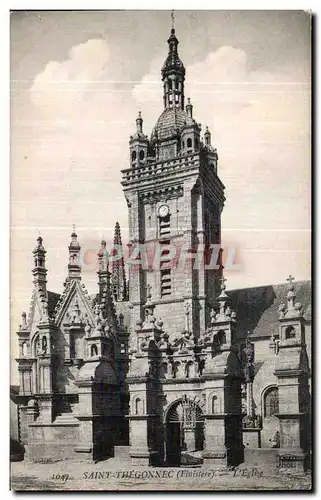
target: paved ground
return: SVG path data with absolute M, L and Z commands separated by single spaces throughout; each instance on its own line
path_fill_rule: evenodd
M 37 490 L 83 490 L 87 491 L 98 490 L 154 490 L 180 490 L 184 491 L 191 490 L 266 490 L 309 490 L 311 486 L 310 475 L 294 476 L 284 476 L 258 468 L 241 466 L 234 470 L 219 470 L 215 468 L 188 467 L 174 468 L 157 468 L 131 467 L 130 463 L 121 462 L 114 459 L 96 464 L 69 460 L 52 463 L 37 464 L 28 462 L 15 462 L 11 464 L 11 489 L 16 491 Z

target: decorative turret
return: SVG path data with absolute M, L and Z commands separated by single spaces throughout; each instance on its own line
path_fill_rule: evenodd
M 47 270 L 45 266 L 45 259 L 46 251 L 43 245 L 43 240 L 40 235 L 37 239 L 37 245 L 33 251 L 34 259 L 34 267 L 32 271 L 34 278 L 34 282 L 35 286 L 45 294 L 46 294 L 46 280 Z
M 205 150 L 204 150 L 207 160 L 209 166 L 213 168 L 215 173 L 217 173 L 217 170 L 218 156 L 216 148 L 213 147 L 211 143 L 211 134 L 208 126 L 206 126 L 206 129 L 204 133 L 204 142 Z
M 195 152 L 199 150 L 200 144 L 200 137 L 201 125 L 197 123 L 192 118 L 192 111 L 193 107 L 190 103 L 190 99 L 188 99 L 188 104 L 186 107 L 186 113 L 190 120 L 186 120 L 183 128 L 181 134 L 181 150 L 183 154 Z
M 80 280 L 81 278 L 80 252 L 81 248 L 79 243 L 77 239 L 77 235 L 75 231 L 75 226 L 73 226 L 73 230 L 71 234 L 71 241 L 69 247 L 68 246 L 69 253 L 68 276 L 67 281 L 70 281 L 76 279 Z
M 226 293 L 226 286 L 225 284 L 226 280 L 223 275 L 220 281 L 221 281 L 221 292 L 217 299 L 218 305 L 218 313 L 213 308 L 210 313 L 210 325 L 205 334 L 205 345 L 210 346 L 213 341 L 220 351 L 225 350 L 229 350 L 235 342 L 236 328 L 236 313 L 231 308 L 230 298 Z
M 130 161 L 132 167 L 135 167 L 146 164 L 149 143 L 148 138 L 143 132 L 143 121 L 140 110 L 138 116 L 136 120 L 136 133 L 132 136 L 130 136 L 130 142 L 129 140 L 130 148 Z
M 188 100 L 188 104 L 186 106 L 185 110 L 187 115 L 191 118 L 193 118 L 193 106 L 190 101 L 190 98 L 186 99 Z
M 288 283 L 288 289 L 286 298 L 288 303 L 281 303 L 278 309 L 280 326 L 280 343 L 290 341 L 292 342 L 305 343 L 303 312 L 301 303 L 295 301 L 296 295 L 293 276 L 289 275 L 287 279 Z
M 206 128 L 204 135 L 204 140 L 205 146 L 211 146 L 211 134 L 207 125 Z
M 115 353 L 114 344 L 114 339 L 111 326 L 108 318 L 105 317 L 105 310 L 104 297 L 99 305 L 98 302 L 95 307 L 95 325 L 93 329 L 89 328 L 86 329 L 86 335 L 85 339 L 86 343 L 85 354 L 85 358 L 86 362 L 96 362 L 101 360 L 108 361 L 113 361 Z
M 298 471 L 303 472 L 306 466 L 307 452 L 309 448 L 309 429 L 311 425 L 309 413 L 310 400 L 308 380 L 310 373 L 305 342 L 305 321 L 303 317 L 301 304 L 295 301 L 296 295 L 293 276 L 289 274 L 286 299 L 288 304 L 282 303 L 279 307 L 279 340 L 274 373 L 278 380 L 279 412 L 276 416 L 279 418 L 280 428 L 280 440 L 279 461 L 280 471 L 289 471 L 294 472 L 294 468 Z
M 128 300 L 127 286 L 125 270 L 123 251 L 122 243 L 120 226 L 117 221 L 115 226 L 114 241 L 114 250 L 117 254 L 112 256 L 112 262 L 111 279 L 113 296 L 116 301 L 121 301 Z

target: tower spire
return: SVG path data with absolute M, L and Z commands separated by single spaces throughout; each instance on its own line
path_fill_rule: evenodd
M 175 34 L 174 21 L 174 14 L 173 10 L 171 14 L 172 20 L 172 26 L 170 36 L 167 41 L 169 46 L 169 52 L 161 71 L 164 91 L 164 97 L 163 95 L 165 109 L 176 107 L 184 110 L 184 90 L 185 68 L 178 54 L 178 40 Z
M 75 279 L 81 280 L 80 252 L 81 248 L 77 238 L 77 235 L 75 229 L 75 225 L 73 225 L 73 229 L 71 235 L 71 241 L 68 247 L 69 254 L 68 275 L 67 281 Z
M 124 261 L 122 243 L 120 226 L 117 221 L 115 225 L 114 242 L 114 250 L 116 253 L 117 258 L 114 258 L 112 262 L 112 279 L 112 288 L 115 300 L 120 301 L 127 300 L 127 288 L 125 268 Z

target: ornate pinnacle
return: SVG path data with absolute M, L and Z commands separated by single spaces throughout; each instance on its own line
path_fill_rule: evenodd
M 138 134 L 142 133 L 143 121 L 141 114 L 141 111 L 139 111 L 138 114 L 138 116 L 136 120 L 137 132 Z
M 296 279 L 290 274 L 286 280 L 289 282 L 289 286 L 293 287 L 292 286 L 294 285 L 292 285 L 294 280 Z
M 215 323 L 216 313 L 214 309 L 212 308 L 210 312 L 210 319 L 211 317 L 210 323 L 213 324 Z
M 223 274 L 221 278 L 220 277 L 221 285 L 221 290 L 222 292 L 226 290 L 226 286 L 225 284 L 227 280 L 224 276 Z
M 114 240 L 114 247 L 112 251 L 112 254 L 114 258 L 113 252 L 116 251 L 116 258 L 112 259 L 112 265 L 111 274 L 112 288 L 114 296 L 117 301 L 127 300 L 127 286 L 123 253 L 121 234 L 120 226 L 117 221 L 115 225 Z
M 20 329 L 23 330 L 27 329 L 27 325 L 26 316 L 27 318 L 26 312 L 22 312 L 21 316 L 22 320 L 22 322 L 20 326 Z
M 36 241 L 37 241 L 37 247 L 38 249 L 42 246 L 43 238 L 39 235 Z
M 101 245 L 100 249 L 97 255 L 102 258 L 103 257 L 107 255 L 106 246 L 106 241 L 103 239 L 102 238 Z
M 288 310 L 293 310 L 294 308 L 294 302 L 296 295 L 294 291 L 295 288 L 293 282 L 295 278 L 290 274 L 287 280 L 289 282 L 288 289 L 287 297 L 288 305 Z

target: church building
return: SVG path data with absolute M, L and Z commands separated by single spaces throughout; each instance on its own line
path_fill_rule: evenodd
M 205 131 L 194 117 L 193 106 L 184 89 L 186 71 L 178 53 L 178 40 L 173 27 L 168 40 L 168 53 L 161 71 L 163 90 L 163 109 L 149 137 L 144 133 L 141 112 L 136 119 L 136 129 L 129 141 L 129 166 L 122 171 L 122 186 L 128 209 L 130 259 L 125 263 L 119 224 L 115 226 L 114 245 L 117 255 L 108 250 L 106 241 L 102 241 L 97 257 L 97 294 L 89 295 L 81 275 L 81 239 L 73 229 L 69 246 L 69 260 L 66 279 L 59 294 L 47 289 L 46 251 L 42 237 L 38 237 L 34 250 L 33 291 L 29 314 L 24 313 L 18 330 L 19 354 L 17 361 L 20 378 L 18 400 L 19 441 L 26 447 L 28 459 L 39 461 L 83 457 L 95 461 L 118 458 L 134 466 L 198 464 L 227 467 L 245 463 L 253 452 L 271 457 L 282 471 L 304 470 L 308 466 L 310 449 L 310 430 L 311 291 L 310 282 L 295 282 L 291 275 L 284 284 L 229 290 L 224 273 L 221 246 L 221 217 L 225 202 L 225 188 L 219 176 L 218 155 L 206 126 Z

